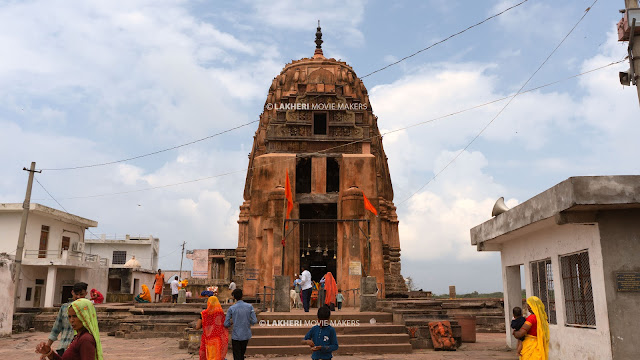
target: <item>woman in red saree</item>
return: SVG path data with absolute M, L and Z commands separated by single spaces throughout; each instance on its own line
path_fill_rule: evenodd
M 90 290 L 90 297 L 94 304 L 102 304 L 104 301 L 104 297 L 99 291 L 94 288 Z
M 207 302 L 207 309 L 201 312 L 201 318 L 196 325 L 196 329 L 203 329 L 199 354 L 199 360 L 224 360 L 228 349 L 228 330 L 224 327 L 225 315 L 217 297 L 211 295 Z
M 337 288 L 337 284 L 331 272 L 328 272 L 325 276 L 325 288 L 324 286 L 325 293 L 325 304 L 331 308 L 332 312 L 335 308 L 336 303 Z

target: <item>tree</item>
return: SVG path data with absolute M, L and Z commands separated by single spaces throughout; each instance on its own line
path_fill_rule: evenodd
M 409 291 L 415 291 L 417 290 L 415 286 L 414 282 L 411 276 L 408 276 L 410 277 L 405 278 L 405 282 Z

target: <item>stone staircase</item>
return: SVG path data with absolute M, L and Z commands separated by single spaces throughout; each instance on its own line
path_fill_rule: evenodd
M 121 304 L 111 306 L 97 305 L 96 310 L 100 331 L 115 331 L 123 320 L 130 316 L 129 309 L 132 306 L 129 304 Z M 41 313 L 35 316 L 33 322 L 33 326 L 36 331 L 50 332 L 52 328 L 60 308 L 53 308 L 43 308 Z
M 393 324 L 391 314 L 380 312 L 358 312 L 346 311 L 333 311 L 331 317 L 338 337 L 339 347 L 338 354 L 343 355 L 361 353 L 377 354 L 406 353 L 411 353 L 411 345 L 404 326 Z M 287 313 L 274 313 L 266 312 L 258 315 L 259 324 L 263 322 L 264 326 L 254 326 L 252 330 L 253 336 L 247 349 L 247 355 L 267 354 L 288 355 L 310 355 L 309 347 L 300 343 L 317 318 L 315 311 L 307 313 L 297 310 Z M 285 326 L 266 326 L 275 322 L 283 322 Z M 287 326 L 298 321 L 301 325 Z

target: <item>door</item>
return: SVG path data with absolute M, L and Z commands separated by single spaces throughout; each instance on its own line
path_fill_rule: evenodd
M 33 306 L 37 308 L 40 307 L 42 290 L 42 286 L 35 286 L 34 293 L 34 302 Z
M 138 279 L 134 279 L 134 283 L 133 294 L 136 295 L 140 293 L 141 293 L 140 284 L 140 280 Z
M 60 254 L 62 255 L 62 253 L 64 250 L 68 250 L 70 245 L 70 237 L 64 236 L 62 238 L 62 243 L 61 250 Z
M 41 234 L 39 246 L 39 250 L 38 257 L 41 258 L 46 258 L 47 253 L 46 253 L 48 245 L 49 227 L 50 226 L 42 225 L 41 230 Z
M 62 289 L 61 304 L 63 304 L 72 300 L 72 292 L 73 286 L 63 286 Z

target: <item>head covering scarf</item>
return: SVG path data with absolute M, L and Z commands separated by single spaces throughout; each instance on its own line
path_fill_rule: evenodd
M 537 336 L 526 335 L 523 347 L 521 359 L 542 360 L 548 360 L 549 344 L 550 335 L 547 315 L 545 309 L 543 302 L 537 296 L 532 296 L 527 299 L 527 303 L 533 312 L 536 318 L 536 328 Z
M 151 298 L 150 291 L 147 285 L 144 284 L 140 287 L 142 287 L 142 292 L 140 296 L 141 299 L 151 302 Z
M 228 348 L 228 330 L 224 327 L 225 315 L 223 310 L 217 297 L 211 295 L 207 302 L 207 308 L 201 312 L 202 318 L 202 328 L 203 330 L 200 351 L 199 350 L 200 360 L 221 360 L 225 359 Z
M 328 272 L 325 276 L 325 304 L 329 305 L 330 303 L 336 304 L 337 285 L 335 280 L 331 272 Z
M 104 301 L 104 296 L 98 291 L 94 288 L 90 290 L 91 297 L 95 304 L 102 304 Z M 96 295 L 94 299 L 94 294 Z
M 94 305 L 92 304 L 90 300 L 82 298 L 71 303 L 76 315 L 81 321 L 84 327 L 94 338 L 96 345 L 96 355 L 95 360 L 103 360 L 103 354 L 100 339 L 97 317 Z

